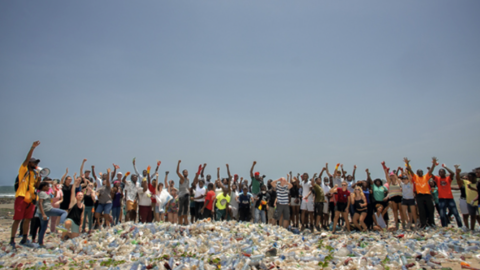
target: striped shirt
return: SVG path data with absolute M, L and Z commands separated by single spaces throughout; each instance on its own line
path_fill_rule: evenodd
M 289 201 L 288 197 L 289 193 L 289 190 L 288 185 L 283 186 L 279 184 L 277 186 L 277 202 L 278 204 L 287 205 Z
M 398 185 L 390 184 L 389 187 L 389 197 L 391 198 L 395 196 L 402 196 L 402 192 L 401 188 L 399 184 Z

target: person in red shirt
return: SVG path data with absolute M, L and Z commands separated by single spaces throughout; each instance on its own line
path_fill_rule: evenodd
M 350 193 L 347 188 L 348 188 L 348 185 L 346 181 L 343 181 L 341 185 L 343 186 L 340 188 L 332 188 L 330 192 L 336 194 L 335 199 L 336 202 L 335 207 L 335 216 L 334 220 L 332 233 L 335 233 L 339 217 L 340 217 L 341 214 L 344 220 L 345 220 L 347 231 L 350 232 L 350 226 L 348 216 L 350 203 L 349 196 L 350 198 Z
M 451 170 L 444 165 L 446 164 L 442 164 L 443 168 L 438 171 L 439 175 L 433 177 L 436 183 L 438 188 L 439 207 L 439 211 L 442 227 L 447 227 L 448 224 L 446 212 L 447 208 L 455 217 L 459 228 L 463 227 L 463 224 L 458 213 L 451 189 L 451 183 L 455 173 Z M 446 176 L 446 169 L 450 175 Z
M 205 203 L 202 209 L 201 210 L 201 214 L 202 214 L 204 219 L 211 218 L 212 218 L 212 214 L 213 206 L 216 196 L 215 194 L 214 187 L 213 183 L 209 183 L 207 189 L 209 190 L 208 191 L 205 197 Z

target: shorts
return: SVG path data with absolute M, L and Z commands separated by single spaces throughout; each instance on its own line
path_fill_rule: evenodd
M 473 205 L 469 204 L 467 204 L 468 211 L 468 215 L 474 216 L 478 215 L 478 206 Z
M 315 202 L 315 208 L 314 206 L 315 212 L 315 213 L 317 216 L 321 216 L 323 215 L 324 207 L 324 203 L 322 202 Z
M 195 207 L 190 206 L 190 215 L 195 216 Z
M 221 218 L 224 218 L 228 220 L 231 220 L 229 219 L 231 218 L 227 217 L 227 213 L 226 209 L 221 210 L 217 209 L 216 212 L 216 220 L 219 221 L 223 219 Z
M 309 200 L 308 202 L 304 200 L 302 200 L 301 206 L 301 210 L 305 210 L 309 212 L 314 212 L 314 205 L 313 201 Z
M 283 214 L 283 221 L 290 220 L 290 209 L 289 205 L 285 204 L 277 204 L 277 208 L 275 210 L 273 217 L 276 220 L 280 220 Z
M 211 218 L 212 218 L 212 210 L 210 210 L 206 208 L 205 208 L 203 213 L 203 217 L 204 219 Z
M 364 209 L 362 209 L 358 210 L 360 209 L 355 209 L 355 213 L 358 213 L 360 215 L 363 213 L 367 213 L 368 209 L 366 208 Z
M 231 214 L 233 219 L 238 219 L 238 210 L 237 208 L 230 205 L 229 204 L 229 208 L 231 212 Z
M 302 201 L 298 198 L 291 198 L 290 201 L 290 205 L 293 206 L 300 206 L 301 202 Z M 297 200 L 298 200 L 298 203 L 294 202 Z
M 135 202 L 128 200 L 130 201 L 127 201 L 126 205 L 127 211 L 137 211 L 137 202 Z
M 345 203 L 337 202 L 335 206 L 335 211 L 341 212 L 345 212 L 345 211 L 347 207 L 347 203 Z
M 112 207 L 112 203 L 101 204 L 99 203 L 97 208 L 96 209 L 96 213 L 102 214 L 103 211 L 103 214 L 110 214 Z
M 323 214 L 329 214 L 329 204 L 328 202 L 324 202 L 323 205 Z
M 151 206 L 144 206 L 140 205 L 139 208 L 139 213 L 140 221 L 143 223 L 150 222 L 152 219 L 152 215 Z
M 28 203 L 24 202 L 24 197 L 19 196 L 15 198 L 14 205 L 14 215 L 13 220 L 32 219 L 34 215 L 35 211 L 35 204 L 31 203 Z
M 80 226 L 76 224 L 72 219 L 69 218 L 65 219 L 71 221 L 71 225 L 70 230 L 72 233 L 78 233 L 80 232 L 79 227 Z
M 267 214 L 267 220 L 274 219 L 275 219 L 276 208 L 272 207 L 274 206 L 269 206 Z M 277 206 L 278 208 L 278 205 Z
M 415 200 L 416 199 L 402 199 L 402 205 L 410 206 L 414 205 L 412 206 L 416 205 Z
M 156 210 L 154 210 L 156 214 L 159 214 L 164 213 L 164 209 L 159 207 L 158 205 L 155 205 L 154 209 Z
M 390 201 L 394 202 L 395 203 L 401 203 L 402 201 L 402 196 L 395 196 L 391 198 L 390 197 Z
M 178 215 L 180 216 L 187 215 L 189 207 L 190 202 L 190 198 L 188 194 L 185 195 L 179 198 L 179 204 Z
M 466 199 L 460 198 L 459 203 L 460 208 L 460 212 L 464 215 L 468 215 L 469 213 L 467 205 Z

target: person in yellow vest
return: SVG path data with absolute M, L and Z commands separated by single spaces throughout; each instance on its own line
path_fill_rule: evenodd
M 34 215 L 35 207 L 34 198 L 35 200 L 35 189 L 40 182 L 40 176 L 35 171 L 40 161 L 40 160 L 32 157 L 33 152 L 38 145 L 40 145 L 40 141 L 35 141 L 27 155 L 26 159 L 19 168 L 18 181 L 18 188 L 15 193 L 14 212 L 13 222 L 11 232 L 11 239 L 10 244 L 14 250 L 16 248 L 14 238 L 20 222 L 24 219 L 23 226 L 23 236 L 20 245 L 32 246 L 31 242 L 27 240 L 28 231 L 30 222 Z

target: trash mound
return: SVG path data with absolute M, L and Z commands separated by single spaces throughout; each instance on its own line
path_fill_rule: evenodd
M 306 231 L 301 234 L 295 234 L 278 226 L 244 223 L 234 221 L 213 223 L 202 221 L 188 226 L 182 226 L 166 223 L 134 224 L 130 222 L 120 224 L 107 230 L 98 231 L 62 242 L 58 236 L 48 236 L 45 249 L 33 249 L 20 246 L 13 252 L 6 241 L 1 243 L 0 260 L 0 268 L 37 269 L 103 269 L 107 270 L 168 269 L 178 270 L 185 269 L 209 270 L 214 269 L 388 269 L 438 269 L 458 266 L 462 264 L 464 268 L 475 269 L 480 261 L 480 233 L 465 232 L 460 229 L 441 229 L 400 233 L 382 233 L 370 232 L 333 235 L 329 232 L 313 233 Z

